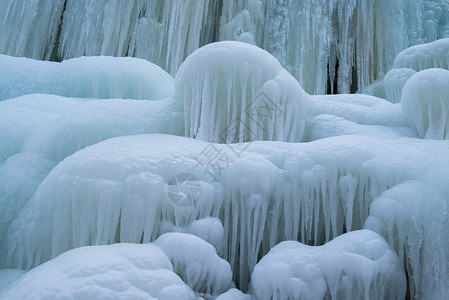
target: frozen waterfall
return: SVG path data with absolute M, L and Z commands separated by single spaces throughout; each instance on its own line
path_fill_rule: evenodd
M 308 93 L 319 94 L 330 92 L 346 93 L 360 90 L 383 77 L 389 70 L 396 55 L 407 47 L 449 36 L 449 10 L 445 0 L 365 0 L 273 1 L 246 0 L 232 1 L 208 0 L 132 0 L 123 2 L 118 0 L 58 0 L 49 2 L 45 0 L 2 0 L 0 15 L 0 53 L 46 60 L 51 59 L 61 60 L 86 55 L 132 56 L 147 59 L 174 75 L 185 58 L 195 50 L 205 44 L 222 40 L 235 40 L 253 43 L 273 54 L 285 69 L 291 73 Z
M 0 0 L 0 300 L 23 299 L 198 299 L 274 299 L 351 299 L 446 300 L 449 296 L 449 120 L 449 2 L 441 0 L 333 0 L 329 1 L 189 0 Z M 357 91 L 371 94 L 325 94 Z

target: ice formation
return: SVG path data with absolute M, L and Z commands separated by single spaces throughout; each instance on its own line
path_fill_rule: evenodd
M 205 295 L 212 296 L 216 296 L 226 291 L 230 288 L 232 280 L 232 273 L 229 263 L 218 256 L 214 247 L 200 238 L 192 235 L 174 232 L 164 234 L 157 239 L 154 243 L 160 247 L 171 261 L 175 272 L 184 280 L 184 282 L 196 292 Z
M 436 188 L 445 177 L 437 171 L 441 166 L 441 158 L 449 155 L 444 145 L 428 144 L 415 139 L 394 139 L 357 136 L 343 136 L 323 139 L 303 144 L 272 142 L 252 142 L 240 157 L 227 145 L 213 144 L 191 139 L 166 135 L 142 135 L 110 139 L 77 152 L 60 163 L 41 184 L 33 198 L 12 225 L 7 243 L 10 253 L 8 260 L 12 267 L 26 267 L 39 264 L 73 247 L 120 242 L 147 242 L 159 237 L 162 222 L 167 221 L 183 227 L 206 217 L 219 217 L 224 225 L 224 244 L 219 252 L 230 263 L 239 286 L 244 290 L 252 270 L 260 256 L 268 252 L 272 246 L 285 239 L 299 240 L 304 243 L 319 245 L 347 231 L 363 228 L 364 222 L 368 217 L 370 204 L 387 190 L 409 180 L 423 180 Z M 201 184 L 201 195 L 192 202 L 196 204 L 188 208 L 175 206 L 167 193 L 168 182 L 177 174 L 185 172 L 195 174 Z M 233 159 L 232 163 L 218 170 L 206 169 L 195 160 L 210 146 Z M 403 240 L 391 240 L 401 257 L 408 258 L 413 249 L 403 246 L 417 237 L 414 232 L 407 233 L 407 227 L 399 227 Z M 418 210 L 404 219 L 417 220 L 417 226 L 422 227 L 428 215 Z M 445 253 L 446 246 L 426 240 L 421 247 L 428 250 L 430 244 L 437 253 Z M 422 155 L 435 157 L 428 163 L 416 166 L 413 162 L 418 161 Z M 441 176 L 440 181 L 427 181 L 428 175 L 435 170 Z M 441 201 L 431 208 L 445 213 L 446 201 Z M 419 273 L 422 265 L 414 263 L 408 270 L 409 274 Z M 441 271 L 447 266 L 429 262 L 429 266 Z M 427 199 L 424 194 L 415 199 L 416 204 L 426 203 Z M 425 272 L 423 282 L 429 282 L 434 276 Z M 446 223 L 436 225 L 435 229 L 444 230 Z M 56 218 L 44 218 L 50 214 Z
M 184 103 L 185 121 L 185 135 L 190 137 L 212 142 L 227 143 L 239 143 L 257 140 L 301 141 L 304 133 L 304 121 L 308 104 L 308 96 L 294 78 L 282 68 L 278 61 L 271 55 L 258 47 L 244 43 L 236 42 L 219 42 L 202 47 L 189 56 L 181 66 L 176 76 L 176 98 L 179 102 Z
M 0 100 L 9 99 L 28 94 L 36 93 L 51 94 L 69 97 L 88 98 L 99 98 L 144 99 L 151 100 L 171 97 L 173 93 L 173 78 L 159 67 L 145 60 L 133 58 L 95 57 L 85 57 L 63 61 L 62 63 L 38 61 L 24 58 L 16 58 L 0 54 Z
M 116 245 L 84 247 L 69 251 L 46 263 L 39 266 L 25 274 L 0 294 L 0 299 L 92 299 L 162 299 L 173 300 L 181 299 L 196 300 L 197 298 L 194 292 L 173 272 L 173 268 L 168 258 L 160 248 L 153 244 L 116 244 Z
M 396 254 L 381 236 L 368 230 L 362 230 L 344 234 L 322 246 L 312 247 L 293 241 L 285 241 L 272 248 L 268 254 L 264 256 L 254 269 L 251 282 L 255 297 L 260 300 L 289 299 L 319 300 L 324 299 L 392 299 L 401 300 L 405 298 L 406 286 L 406 278 L 400 262 Z
M 398 54 L 394 61 L 394 67 L 399 68 L 410 68 L 419 71 L 431 68 L 440 68 L 449 69 L 449 38 L 444 38 L 426 44 L 418 45 L 408 48 L 404 50 Z
M 176 0 L 131 0 L 124 3 L 119 0 L 100 0 L 93 2 L 86 0 L 59 0 L 49 3 L 44 0 L 1 0 L 4 8 L 0 14 L 0 53 L 39 59 L 65 59 L 87 55 L 133 56 L 146 59 L 160 66 L 173 75 L 186 57 L 200 47 L 206 44 L 223 40 L 235 40 L 253 43 L 273 54 L 281 63 L 300 83 L 308 93 L 323 94 L 329 89 L 334 92 L 344 93 L 365 87 L 383 76 L 390 68 L 395 56 L 402 50 L 410 46 L 449 37 L 449 11 L 445 0 L 386 1 L 360 0 L 279 1 L 241 0 L 237 1 L 197 0 L 182 1 Z
M 405 84 L 403 90 L 401 104 L 410 126 L 416 130 L 420 138 L 439 139 L 449 139 L 449 70 L 434 68 L 421 71 L 412 76 Z
M 0 270 L 0 279 L 8 284 L 2 297 L 15 299 L 32 289 L 41 294 L 50 286 L 55 291 L 81 293 L 94 280 L 85 272 L 73 282 L 69 268 L 98 271 L 98 280 L 111 290 L 92 285 L 93 292 L 107 293 L 121 287 L 112 277 L 119 276 L 128 289 L 119 290 L 146 296 L 168 284 L 156 298 L 209 297 L 245 299 L 256 297 L 263 291 L 248 285 L 253 271 L 260 280 L 269 282 L 269 276 L 258 277 L 259 270 L 278 248 L 293 244 L 307 254 L 313 244 L 321 255 L 351 255 L 341 240 L 356 240 L 355 246 L 376 244 L 363 255 L 393 253 L 380 238 L 370 231 L 350 231 L 367 228 L 383 236 L 400 260 L 392 260 L 396 274 L 406 271 L 410 299 L 447 299 L 449 290 L 448 185 L 447 96 L 448 70 L 420 68 L 447 67 L 447 39 L 415 47 L 399 54 L 393 67 L 392 58 L 405 47 L 449 36 L 448 9 L 442 1 L 360 1 L 356 0 L 314 1 L 156 1 L 138 0 L 122 2 L 116 0 L 86 1 L 0 0 L 0 53 L 54 60 L 91 54 L 144 56 L 174 74 L 185 57 L 191 53 L 175 79 L 151 63 L 131 58 L 85 57 L 54 64 L 0 55 L 0 107 L 0 268 L 34 268 L 22 277 L 20 271 Z M 403 84 L 402 103 L 393 104 L 385 100 L 365 95 L 309 96 L 306 92 L 344 92 L 380 82 L 389 68 L 407 67 L 419 71 L 403 83 L 412 72 L 394 69 L 384 79 L 396 101 Z M 366 292 L 376 270 L 380 280 L 392 268 L 389 264 L 377 269 L 378 260 L 355 277 L 363 279 L 363 288 L 357 280 L 332 281 L 327 297 L 355 284 Z M 139 270 L 147 254 L 155 258 L 155 244 L 88 247 L 60 254 L 77 247 L 118 243 L 147 243 L 157 240 L 168 253 L 163 254 L 168 270 Z M 339 266 L 337 260 L 324 264 L 325 274 L 337 275 L 344 269 L 360 267 L 350 262 Z M 199 46 L 222 38 L 257 44 L 269 52 L 241 42 L 219 42 L 194 51 Z M 170 260 L 175 264 L 175 271 L 196 290 L 197 296 L 172 270 Z M 198 260 L 187 260 L 187 253 L 202 253 Z M 186 249 L 185 253 L 173 252 L 173 244 Z M 238 290 L 231 288 L 229 266 Z M 404 290 L 385 291 L 386 298 Z M 303 276 L 310 280 L 318 268 Z M 150 280 L 155 277 L 165 279 L 164 284 Z M 300 80 L 303 89 L 285 69 Z M 37 281 L 36 276 L 46 279 L 45 285 Z M 180 235 L 173 230 L 198 236 Z M 136 279 L 151 278 L 143 284 Z
M 412 69 L 408 68 L 396 68 L 398 69 L 393 69 L 388 72 L 385 76 L 383 80 L 383 84 L 384 86 L 387 99 L 394 103 L 398 103 L 401 102 L 402 90 L 406 82 L 410 77 L 416 73 L 416 71 Z

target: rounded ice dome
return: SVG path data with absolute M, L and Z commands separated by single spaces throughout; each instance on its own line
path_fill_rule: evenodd
M 416 130 L 420 138 L 433 139 L 449 139 L 449 70 L 434 68 L 421 71 L 412 76 L 405 84 L 402 93 L 401 104 L 402 102 L 402 109 L 410 126 Z
M 226 41 L 209 44 L 197 50 L 189 56 L 181 66 L 176 76 L 175 83 L 175 97 L 184 107 L 186 136 L 207 141 L 226 143 L 238 143 L 257 140 L 272 140 L 298 142 L 303 138 L 308 99 L 308 95 L 293 76 L 289 74 L 273 56 L 264 50 L 256 46 L 245 43 L 232 41 Z

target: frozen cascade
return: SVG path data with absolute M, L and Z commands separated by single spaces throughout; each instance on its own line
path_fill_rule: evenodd
M 159 135 L 143 135 L 110 139 L 77 152 L 60 163 L 41 184 L 36 193 L 11 227 L 7 243 L 10 250 L 8 262 L 11 266 L 30 268 L 74 247 L 122 242 L 148 242 L 158 238 L 162 221 L 169 221 L 178 226 L 187 226 L 194 221 L 209 217 L 220 217 L 224 226 L 224 244 L 218 252 L 230 263 L 239 286 L 245 291 L 252 271 L 259 258 L 279 242 L 287 239 L 298 240 L 308 244 L 319 245 L 347 231 L 361 228 L 368 216 L 370 203 L 384 191 L 402 182 L 414 172 L 401 172 L 411 167 L 399 158 L 410 150 L 406 140 L 400 143 L 361 137 L 341 137 L 300 144 L 273 142 L 253 142 L 239 158 L 227 145 L 212 144 L 180 137 Z M 201 181 L 202 194 L 187 210 L 173 204 L 167 193 L 167 184 L 177 173 L 192 173 Z M 195 158 L 211 144 L 233 159 L 228 168 L 214 174 L 217 181 L 198 164 Z M 44 218 L 50 214 L 55 218 Z
M 308 96 L 297 82 L 288 72 L 284 70 L 276 59 L 267 52 L 257 47 L 246 43 L 226 41 L 209 44 L 199 49 L 190 55 L 180 67 L 175 79 L 176 100 L 184 104 L 185 122 L 185 135 L 190 137 L 212 142 L 229 143 L 239 143 L 256 140 L 301 141 L 304 133 L 304 122 L 309 101 Z
M 0 53 L 15 56 L 25 56 L 30 58 L 50 60 L 57 38 L 57 31 L 60 24 L 65 0 L 56 0 L 52 1 L 42 0 L 23 0 L 19 1 L 11 0 L 0 0 L 0 9 Z
M 246 0 L 232 1 L 204 0 L 196 1 L 171 0 L 167 1 L 135 0 L 130 1 L 106 0 L 93 1 L 83 0 L 60 0 L 49 3 L 42 0 L 2 0 L 2 7 L 9 8 L 0 12 L 0 53 L 42 59 L 56 58 L 65 59 L 87 55 L 133 56 L 146 59 L 160 66 L 173 75 L 186 57 L 195 50 L 203 45 L 221 40 L 236 40 L 254 43 L 273 54 L 281 63 L 300 83 L 308 93 L 323 94 L 328 90 L 341 93 L 359 90 L 379 79 L 389 70 L 395 56 L 402 50 L 410 46 L 449 37 L 449 10 L 443 0 L 386 1 L 365 0 L 273 1 Z M 58 35 L 57 30 L 62 19 L 62 24 Z

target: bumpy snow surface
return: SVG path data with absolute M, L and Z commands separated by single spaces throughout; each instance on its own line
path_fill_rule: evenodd
M 405 277 L 398 258 L 382 237 L 371 231 L 363 230 L 350 232 L 340 236 L 322 246 L 311 247 L 294 241 L 285 241 L 273 247 L 270 251 L 255 267 L 252 276 L 252 285 L 257 299 L 323 299 L 327 298 L 340 299 L 404 299 L 406 287 Z
M 199 49 L 186 59 L 175 79 L 150 64 L 137 68 L 134 59 L 117 59 L 119 69 L 112 76 L 103 63 L 114 58 L 97 57 L 79 58 L 80 64 L 42 62 L 4 56 L 0 60 L 9 64 L 29 82 L 45 88 L 45 94 L 28 94 L 39 91 L 11 80 L 2 68 L 0 80 L 11 98 L 0 102 L 0 269 L 0 299 L 164 299 L 349 299 L 403 299 L 406 293 L 416 299 L 447 299 L 449 295 L 449 221 L 446 214 L 449 204 L 449 145 L 445 115 L 437 112 L 448 108 L 447 70 L 431 69 L 418 72 L 404 82 L 401 104 L 366 95 L 309 96 L 270 54 L 254 46 L 236 42 L 221 42 Z M 264 96 L 264 113 L 255 114 L 264 122 L 247 126 L 245 107 L 258 101 L 261 91 Z M 75 75 L 53 89 L 55 77 L 79 71 L 95 74 L 97 81 Z M 126 98 L 136 90 L 146 91 L 141 98 L 153 100 L 97 99 L 103 95 Z M 130 90 L 124 90 L 133 76 L 139 77 Z M 223 129 L 227 136 L 222 140 L 217 140 Z M 33 77 L 36 69 L 43 70 L 41 76 Z M 71 94 L 60 91 L 83 91 L 87 93 Z

